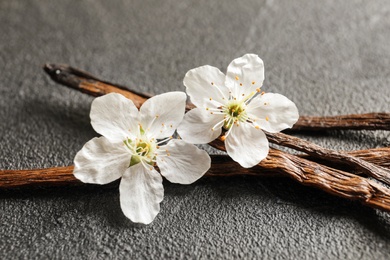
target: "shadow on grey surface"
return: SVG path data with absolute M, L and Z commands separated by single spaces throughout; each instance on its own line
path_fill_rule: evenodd
M 362 130 L 358 131 L 350 130 L 341 130 L 337 131 L 330 131 L 329 133 L 331 138 L 339 139 L 344 141 L 345 139 L 354 144 L 358 144 L 363 147 L 371 148 L 384 147 L 390 146 L 390 132 L 382 130 L 377 131 L 369 130 Z
M 271 194 L 278 199 L 277 203 L 286 204 L 291 204 L 309 211 L 315 214 L 319 214 L 325 216 L 331 216 L 346 217 L 355 220 L 372 232 L 386 239 L 390 240 L 390 214 L 388 213 L 365 206 L 358 202 L 349 200 L 331 195 L 323 191 L 310 187 L 304 186 L 292 180 L 285 178 L 279 178 L 275 180 L 271 179 L 261 180 L 260 185 Z
M 59 132 L 57 133 L 60 135 L 62 131 L 76 135 L 87 135 L 91 136 L 96 135 L 92 128 L 90 124 L 89 111 L 84 111 L 84 109 L 78 109 L 72 106 L 70 107 L 65 107 L 64 104 L 58 103 L 54 100 L 31 99 L 24 103 L 19 113 L 28 113 L 28 120 L 36 121 L 40 121 L 42 120 L 50 122 L 55 122 L 58 127 Z

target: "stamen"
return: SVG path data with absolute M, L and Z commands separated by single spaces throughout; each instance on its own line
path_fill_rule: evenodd
M 224 104 L 218 101 L 213 99 L 210 97 L 209 99 L 215 107 L 223 106 Z
M 169 156 L 166 154 L 160 153 L 156 153 L 153 155 L 157 158 L 153 160 L 151 161 L 156 162 L 158 156 L 158 158 L 162 161 L 164 160 L 161 158 Z
M 225 140 L 229 135 L 231 132 L 233 128 L 233 125 L 232 125 L 229 130 L 224 134 L 226 135 L 221 136 L 221 140 L 224 141 L 225 141 Z
M 218 112 L 223 112 L 223 107 L 221 106 L 217 108 L 206 108 L 207 111 L 215 112 L 220 113 Z
M 256 92 L 251 92 L 247 98 L 246 99 L 244 103 L 247 104 L 256 96 Z
M 220 88 L 221 87 L 219 87 L 212 82 L 212 85 L 215 86 L 222 96 L 222 99 L 225 100 L 226 98 L 226 97 Z
M 156 115 L 153 119 L 149 124 L 147 128 L 149 131 L 151 127 L 154 122 L 159 116 L 160 115 Z
M 225 120 L 225 116 L 224 119 L 220 121 L 211 128 L 212 131 L 216 130 L 214 129 L 218 127 L 219 129 L 219 125 L 223 124 Z
M 174 137 L 171 136 L 169 137 L 168 137 L 157 142 L 156 144 L 157 146 L 161 144 L 162 143 L 166 142 Z

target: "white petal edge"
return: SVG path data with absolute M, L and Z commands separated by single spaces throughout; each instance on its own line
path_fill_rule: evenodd
M 210 142 L 217 138 L 221 134 L 222 128 L 222 123 L 218 127 L 213 130 L 212 129 L 216 124 L 224 119 L 224 115 L 211 114 L 203 109 L 199 108 L 194 108 L 185 114 L 184 118 L 182 122 L 178 127 L 177 131 L 180 136 L 184 141 L 195 144 L 205 144 Z
M 191 184 L 203 176 L 209 169 L 211 165 L 211 159 L 207 152 L 198 148 L 195 145 L 187 143 L 182 140 L 171 140 L 167 145 L 161 146 L 157 155 L 157 163 L 162 175 L 172 183 L 187 184 Z
M 264 132 L 258 129 L 247 123 L 243 123 L 238 126 L 234 126 L 230 133 L 225 140 L 225 144 L 228 155 L 235 161 L 239 163 L 242 167 L 247 168 L 252 167 L 256 165 L 268 155 L 269 149 L 269 144 Z
M 119 186 L 120 194 L 120 202 L 121 208 L 125 216 L 135 223 L 150 224 L 160 211 L 160 202 L 163 200 L 164 192 L 161 175 L 153 168 L 152 169 L 146 168 L 140 163 L 139 163 L 127 169 L 122 178 Z
M 190 98 L 192 103 L 198 107 L 213 107 L 215 108 L 225 103 L 229 96 L 229 89 L 225 85 L 225 75 L 217 68 L 209 65 L 205 65 L 191 70 L 187 72 L 184 78 L 183 82 L 186 87 L 186 91 Z
M 138 123 L 137 119 L 138 115 L 138 110 L 132 101 L 120 94 L 115 93 L 111 93 L 97 98 L 92 102 L 90 116 L 92 126 L 96 132 L 104 136 L 112 142 L 121 142 L 127 138 L 130 137 L 136 136 L 136 134 Z
M 176 129 L 179 124 L 183 119 L 185 111 L 186 99 L 186 94 L 183 92 L 170 92 L 154 96 L 146 101 L 140 108 L 140 120 L 143 128 L 148 135 L 155 138 L 160 139 L 168 137 L 172 135 Z
M 298 110 L 295 104 L 291 100 L 284 96 L 280 94 L 270 93 L 265 93 L 267 94 L 257 96 L 248 104 L 247 109 L 248 114 L 251 119 L 255 119 L 258 126 L 268 132 L 273 133 L 279 132 L 285 129 L 290 128 L 296 123 L 299 118 Z
M 233 60 L 228 66 L 225 85 L 229 87 L 232 91 L 233 96 L 240 100 L 240 99 L 244 99 L 252 93 L 256 93 L 256 89 L 258 89 L 262 87 L 264 79 L 264 64 L 262 60 L 255 54 L 247 54 L 239 58 Z
M 94 138 L 87 142 L 83 147 L 76 155 L 74 161 L 75 167 L 73 173 L 75 177 L 85 183 L 102 184 L 107 184 L 121 177 L 130 164 L 131 155 L 127 152 L 122 143 L 116 144 L 112 144 L 104 137 L 97 138 Z

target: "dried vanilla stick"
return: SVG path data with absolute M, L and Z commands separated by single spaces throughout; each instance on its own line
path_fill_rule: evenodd
M 366 205 L 388 211 L 390 211 L 390 189 L 374 181 L 340 170 L 328 167 L 299 157 L 294 155 L 271 148 L 267 157 L 258 164 L 265 171 L 275 172 L 280 172 L 297 181 L 307 186 L 312 186 L 325 191 L 331 194 L 353 200 L 357 200 Z M 219 138 L 210 143 L 210 145 L 220 150 L 225 150 L 224 144 Z
M 138 107 L 143 103 L 145 99 L 149 98 L 152 95 L 147 95 L 130 90 L 127 87 L 101 80 L 88 73 L 71 67 L 66 65 L 49 64 L 45 64 L 44 69 L 54 81 L 63 85 L 77 90 L 93 96 L 99 96 L 113 92 L 120 93 L 133 101 Z M 315 131 L 341 129 L 356 130 L 390 130 L 390 113 L 370 113 L 366 114 L 346 115 L 324 117 L 300 116 L 298 122 L 296 122 L 291 130 Z M 194 107 L 192 104 L 187 104 L 187 110 L 188 110 Z
M 266 132 L 267 137 L 270 142 L 287 147 L 295 149 L 299 151 L 304 152 L 308 154 L 313 157 L 323 160 L 329 161 L 332 163 L 346 164 L 352 167 L 357 170 L 385 183 L 390 185 L 390 170 L 373 164 L 363 159 L 361 159 L 345 152 L 328 149 L 322 147 L 305 140 L 295 137 L 281 133 L 270 133 Z

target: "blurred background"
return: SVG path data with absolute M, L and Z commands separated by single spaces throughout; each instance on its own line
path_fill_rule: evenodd
M 390 3 L 386 1 L 311 1 L 307 0 L 281 1 L 172 1 L 29 1 L 0 1 L 0 168 L 5 169 L 27 169 L 71 165 L 75 154 L 85 142 L 97 135 L 89 124 L 89 110 L 93 98 L 55 83 L 41 70 L 44 63 L 64 63 L 89 72 L 102 79 L 128 86 L 136 90 L 154 94 L 185 89 L 181 81 L 188 70 L 206 64 L 218 67 L 224 72 L 230 61 L 247 53 L 256 53 L 265 61 L 264 91 L 282 93 L 295 102 L 301 115 L 330 115 L 375 112 L 390 112 Z M 229 178 L 203 179 L 189 186 L 177 185 L 164 182 L 165 194 L 160 213 L 150 226 L 134 226 L 120 211 L 118 187 L 81 186 L 83 187 L 0 190 L 0 255 L 1 259 L 30 258 L 74 259 L 79 258 L 195 258 L 230 259 L 245 258 L 306 259 L 388 259 L 390 255 L 390 214 L 362 206 L 358 203 L 334 197 L 284 178 L 233 177 Z M 324 147 L 344 150 L 390 146 L 390 134 L 383 131 L 332 131 L 327 133 L 299 135 Z

